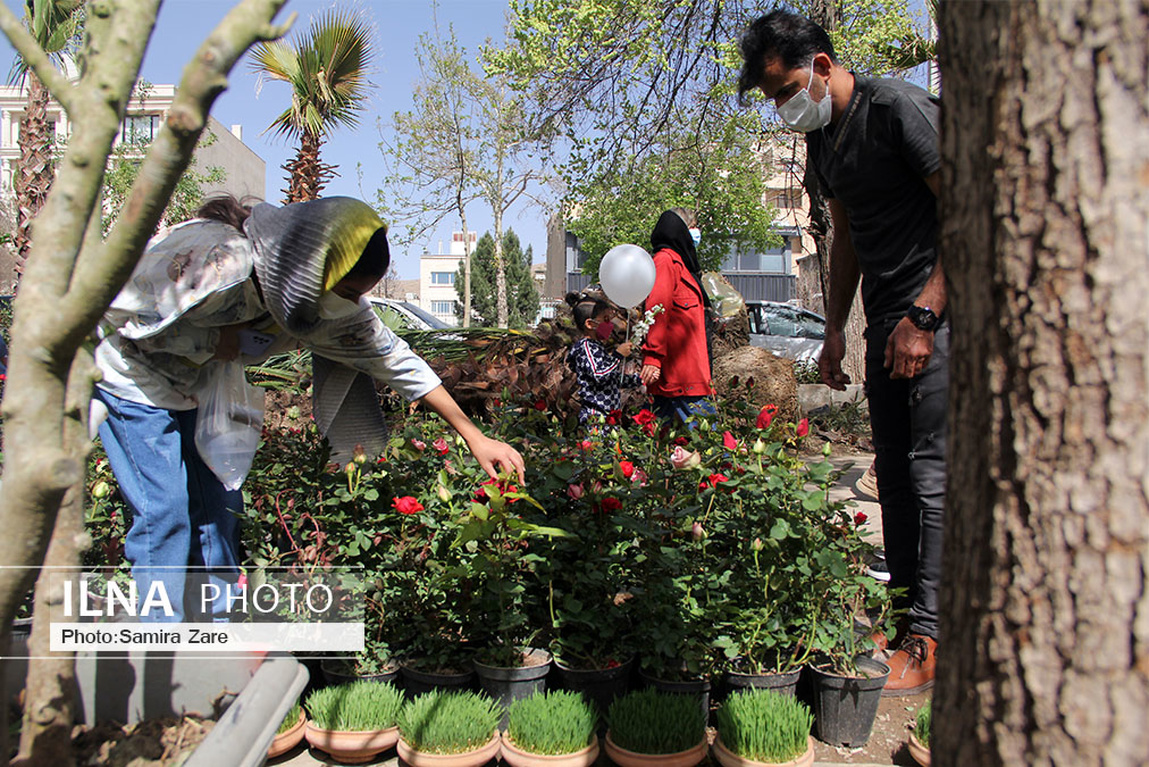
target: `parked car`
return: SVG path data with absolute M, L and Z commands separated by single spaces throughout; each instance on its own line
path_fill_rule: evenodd
M 825 318 L 815 313 L 789 304 L 763 301 L 755 302 L 746 302 L 749 319 L 750 344 L 769 350 L 779 356 L 798 361 L 817 361 L 822 349 L 825 333 Z
M 394 331 L 411 330 L 436 330 L 449 328 L 449 325 L 420 307 L 409 302 L 377 297 L 368 297 L 370 301 L 384 323 Z

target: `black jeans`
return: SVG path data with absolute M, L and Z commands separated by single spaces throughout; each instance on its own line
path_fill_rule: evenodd
M 909 609 L 910 632 L 937 639 L 938 587 L 940 582 L 946 469 L 946 437 L 949 337 L 948 323 L 936 332 L 933 353 L 924 371 L 913 379 L 892 380 L 882 362 L 887 340 L 896 322 L 867 327 L 866 385 L 876 458 L 876 469 L 887 565 L 891 576 L 890 587 L 907 589 L 906 594 L 895 600 L 895 606 Z

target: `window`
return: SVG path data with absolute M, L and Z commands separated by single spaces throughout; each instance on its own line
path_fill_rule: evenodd
M 452 272 L 431 272 L 431 285 L 454 285 L 455 283 L 456 273 Z
M 150 144 L 154 137 L 158 119 L 156 115 L 135 115 L 126 117 L 121 132 L 121 140 L 126 143 L 133 144 Z
M 431 313 L 437 315 L 453 315 L 455 310 L 455 301 L 431 301 Z

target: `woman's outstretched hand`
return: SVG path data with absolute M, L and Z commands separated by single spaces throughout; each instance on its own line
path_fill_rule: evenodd
M 491 478 L 497 478 L 498 473 L 496 466 L 506 472 L 513 471 L 517 474 L 520 484 L 525 484 L 525 467 L 523 459 L 519 452 L 509 444 L 479 434 L 468 441 L 468 445 L 474 457 Z

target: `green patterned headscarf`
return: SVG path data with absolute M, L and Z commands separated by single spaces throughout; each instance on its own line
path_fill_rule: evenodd
M 267 310 L 278 325 L 305 342 L 312 333 L 322 334 L 318 298 L 337 284 L 356 265 L 377 232 L 386 227 L 372 208 L 358 199 L 333 197 L 278 207 L 268 204 L 256 205 L 244 228 L 254 247 L 254 266 Z M 313 414 L 321 433 L 330 440 L 333 460 L 348 461 L 357 445 L 375 455 L 385 446 L 385 427 L 372 378 L 313 352 Z
M 318 318 L 317 301 L 323 293 L 331 290 L 356 264 L 375 233 L 386 226 L 373 209 L 364 202 L 349 197 L 332 197 L 280 207 L 264 203 L 255 207 L 245 225 L 246 233 L 254 245 L 256 272 L 268 310 L 279 325 L 292 333 L 304 335 L 314 326 Z

